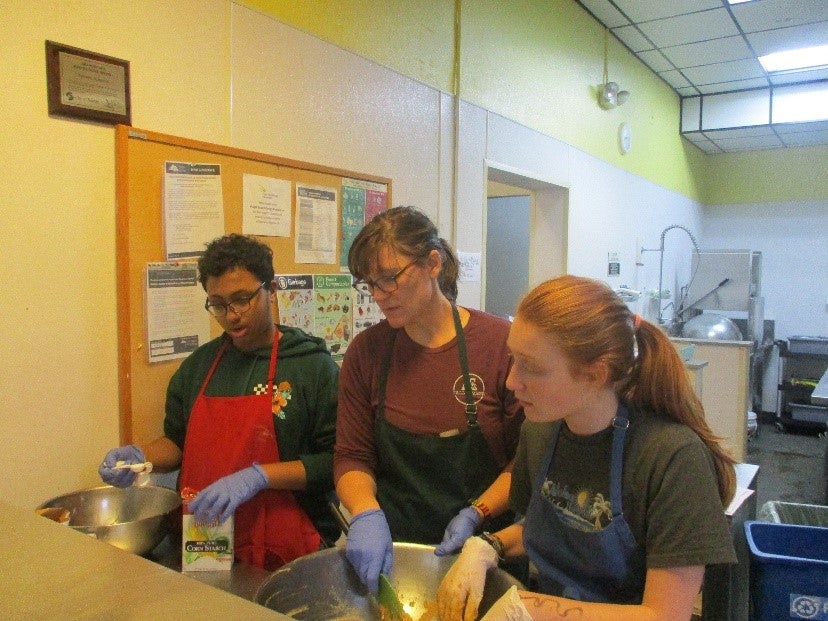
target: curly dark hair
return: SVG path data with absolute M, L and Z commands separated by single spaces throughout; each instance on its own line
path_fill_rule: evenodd
M 232 233 L 213 240 L 207 244 L 205 252 L 198 260 L 198 269 L 200 282 L 205 289 L 208 277 L 218 277 L 230 270 L 237 268 L 243 268 L 255 275 L 261 281 L 268 285 L 274 280 L 273 253 L 270 247 L 252 237 L 236 233 Z

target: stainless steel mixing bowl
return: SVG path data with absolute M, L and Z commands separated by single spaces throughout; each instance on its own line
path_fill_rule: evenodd
M 77 491 L 53 498 L 40 505 L 39 509 L 57 507 L 70 511 L 68 526 L 122 549 L 141 555 L 146 554 L 158 545 L 169 531 L 181 501 L 179 494 L 174 490 L 158 486 L 126 487 L 101 486 Z
M 710 313 L 703 313 L 690 319 L 684 323 L 681 332 L 682 337 L 687 338 L 717 340 L 731 340 L 742 341 L 742 335 L 737 325 L 730 319 L 721 315 Z
M 289 563 L 271 575 L 257 591 L 256 600 L 259 604 L 297 619 L 319 621 L 325 620 L 352 621 L 379 619 L 379 612 L 375 601 L 367 596 L 367 592 L 346 558 L 343 547 L 335 547 L 305 556 Z M 434 556 L 434 546 L 406 543 L 394 543 L 394 566 L 390 579 L 407 613 L 418 620 L 435 601 L 437 589 L 443 576 L 456 559 L 456 555 L 445 557 Z M 480 606 L 480 617 L 504 593 L 513 585 L 523 588 L 521 583 L 505 571 L 495 568 L 488 573 L 483 599 Z

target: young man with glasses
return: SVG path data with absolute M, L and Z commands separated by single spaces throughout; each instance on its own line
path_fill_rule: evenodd
M 510 324 L 506 319 L 456 305 L 458 268 L 456 255 L 427 216 L 412 207 L 396 207 L 380 213 L 359 232 L 349 251 L 349 267 L 359 293 L 372 295 L 386 319 L 355 336 L 344 357 L 340 386 L 334 466 L 337 494 L 352 517 L 346 547 L 347 558 L 368 588 L 376 593 L 379 575 L 392 570 L 393 541 L 437 544 L 436 553 L 442 556 L 459 550 L 467 538 L 479 530 L 509 524 L 512 518 L 507 509 L 511 466 L 524 413 L 505 383 L 510 364 L 506 343 Z
M 199 522 L 223 521 L 234 514 L 235 558 L 271 570 L 337 539 L 339 531 L 327 507 L 327 494 L 332 491 L 332 453 L 334 441 L 338 370 L 322 340 L 295 328 L 273 323 L 275 289 L 272 250 L 248 235 L 231 234 L 210 242 L 198 262 L 199 278 L 207 294 L 205 308 L 223 328 L 224 334 L 198 348 L 180 366 L 168 384 L 163 436 L 144 446 L 129 445 L 109 451 L 98 471 L 105 482 L 118 486 L 131 485 L 136 475 L 129 469 L 116 468 L 117 463 L 151 462 L 155 471 L 181 470 L 178 487 L 199 491 L 189 508 Z

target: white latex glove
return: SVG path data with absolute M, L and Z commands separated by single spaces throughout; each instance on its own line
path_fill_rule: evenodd
M 532 621 L 532 617 L 520 598 L 518 594 L 516 586 L 513 586 L 493 604 L 481 620 L 482 621 Z
M 458 558 L 445 575 L 438 589 L 437 598 L 440 620 L 445 621 L 476 621 L 478 613 L 478 609 L 484 590 L 487 571 L 498 565 L 498 556 L 493 547 L 479 537 L 470 537 L 466 541 Z

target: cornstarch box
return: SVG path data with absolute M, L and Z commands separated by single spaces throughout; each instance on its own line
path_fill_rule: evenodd
M 189 490 L 182 490 L 183 505 L 182 510 L 182 571 L 201 571 L 230 570 L 232 565 L 234 556 L 233 544 L 234 538 L 234 520 L 232 516 L 223 523 L 213 522 L 207 523 L 198 521 L 188 510 L 188 501 L 196 496 L 192 493 L 185 495 Z

